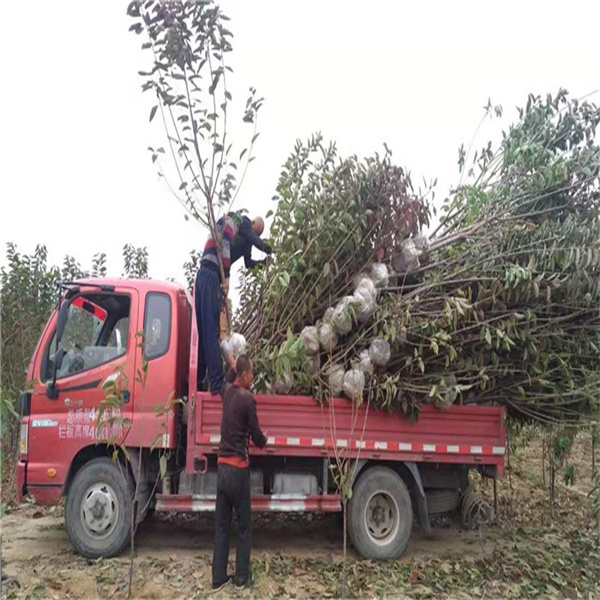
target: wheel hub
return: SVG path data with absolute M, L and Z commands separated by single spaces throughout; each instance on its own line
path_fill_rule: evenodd
M 398 513 L 398 509 L 395 502 L 391 496 L 384 492 L 380 492 L 373 495 L 367 504 L 365 517 L 368 532 L 373 540 L 379 543 L 386 543 L 394 536 L 399 524 Z
M 103 538 L 108 536 L 112 531 L 116 525 L 118 518 L 118 504 L 115 492 L 111 486 L 105 483 L 97 483 L 89 487 L 83 497 L 80 516 L 82 525 L 88 534 L 96 538 Z

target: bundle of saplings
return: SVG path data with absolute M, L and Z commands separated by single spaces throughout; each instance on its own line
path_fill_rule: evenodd
M 319 136 L 296 146 L 280 175 L 271 235 L 274 257 L 267 268 L 246 275 L 241 284 L 241 305 L 236 316 L 236 331 L 244 335 L 256 360 L 257 382 L 261 392 L 314 394 L 319 399 L 342 395 L 355 402 L 368 400 L 378 407 L 413 415 L 425 403 L 444 408 L 454 404 L 501 405 L 522 418 L 569 423 L 598 412 L 600 392 L 600 149 L 596 140 L 600 110 L 592 104 L 571 100 L 563 90 L 555 97 L 531 97 L 494 152 L 491 143 L 475 155 L 469 169 L 460 155 L 463 181 L 444 202 L 437 227 L 430 227 L 430 204 L 414 191 L 407 173 L 393 164 L 389 151 L 365 160 L 339 158 L 334 144 L 325 145 Z

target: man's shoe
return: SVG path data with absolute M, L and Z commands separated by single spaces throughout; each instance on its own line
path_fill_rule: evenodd
M 213 592 L 217 592 L 221 590 L 231 583 L 232 579 L 229 575 L 226 580 L 220 584 L 214 583 L 213 582 L 212 589 Z
M 236 589 L 241 590 L 241 589 L 250 588 L 254 585 L 254 578 L 252 574 L 250 574 L 246 579 L 242 580 L 236 580 L 235 585 Z

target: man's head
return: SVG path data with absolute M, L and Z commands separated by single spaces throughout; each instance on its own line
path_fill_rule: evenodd
M 242 354 L 237 359 L 235 368 L 236 376 L 236 383 L 245 389 L 250 389 L 254 378 L 254 371 L 253 362 L 248 355 Z
M 262 234 L 264 230 L 264 220 L 259 215 L 252 220 L 252 228 L 255 234 L 259 236 L 259 238 Z

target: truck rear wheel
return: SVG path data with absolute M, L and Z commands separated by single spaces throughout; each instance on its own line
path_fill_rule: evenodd
M 121 465 L 114 463 L 110 458 L 96 458 L 85 465 L 78 471 L 70 487 L 66 501 L 65 520 L 68 536 L 73 546 L 79 553 L 88 558 L 111 557 L 119 554 L 130 540 L 133 490 L 132 485 L 127 481 Z
M 392 560 L 400 557 L 407 547 L 412 529 L 413 515 L 410 494 L 402 478 L 392 469 L 385 467 L 373 467 L 361 475 L 353 487 L 353 491 L 348 510 L 348 524 L 350 538 L 354 547 L 363 558 L 379 560 Z

